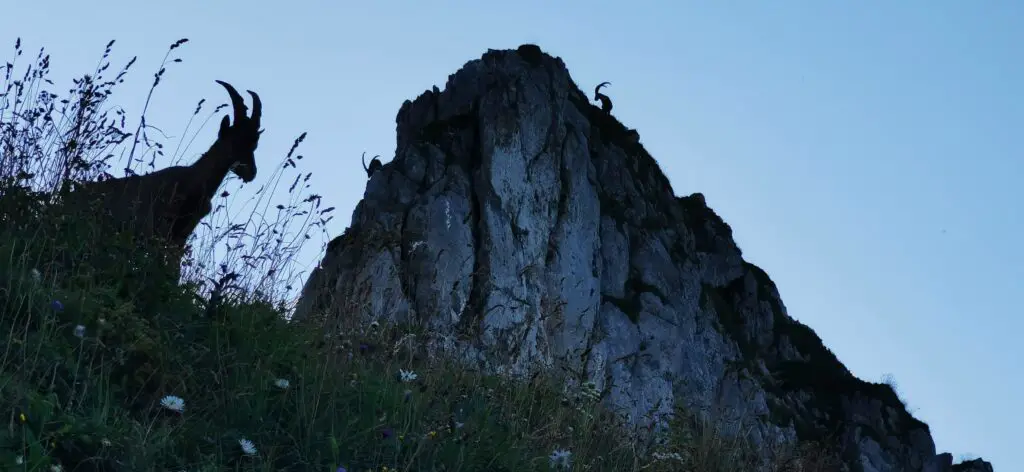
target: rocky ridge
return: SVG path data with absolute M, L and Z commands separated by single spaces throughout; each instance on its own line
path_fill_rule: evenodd
M 558 369 L 576 383 L 593 382 L 603 394 L 603 402 L 641 430 L 658 431 L 675 410 L 715 421 L 765 447 L 800 440 L 832 441 L 851 471 L 992 471 L 991 465 L 980 460 L 954 465 L 951 454 L 937 454 L 927 425 L 912 416 L 889 385 L 866 382 L 853 376 L 810 328 L 790 318 L 774 284 L 763 270 L 745 261 L 728 224 L 710 209 L 700 192 L 679 198 L 634 131 L 593 105 L 571 78 L 563 61 L 530 44 L 514 50 L 491 50 L 450 76 L 442 92 L 437 87 L 402 105 L 397 118 L 397 150 L 393 160 L 374 173 L 345 233 L 329 243 L 326 257 L 307 280 L 294 318 L 322 323 L 330 330 L 343 317 L 416 324 L 431 334 L 427 346 L 487 372 L 527 377 L 537 370 Z

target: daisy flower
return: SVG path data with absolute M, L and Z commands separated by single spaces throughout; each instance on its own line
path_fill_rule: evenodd
M 549 457 L 549 461 L 552 468 L 562 468 L 567 469 L 571 468 L 571 452 L 567 450 L 563 450 L 559 449 L 554 451 Z
M 254 455 L 258 452 L 253 442 L 247 439 L 243 438 L 238 441 L 239 444 L 243 452 L 247 455 Z
M 160 402 L 163 407 L 169 410 L 181 413 L 183 412 L 185 406 L 185 402 L 182 398 L 172 395 L 168 395 L 163 397 Z

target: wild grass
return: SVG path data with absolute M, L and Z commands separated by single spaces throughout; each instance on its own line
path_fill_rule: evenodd
M 300 136 L 266 182 L 242 202 L 235 191 L 225 190 L 192 242 L 181 279 L 128 277 L 149 269 L 152 255 L 129 245 L 116 247 L 122 267 L 97 269 L 84 264 L 52 264 L 57 253 L 79 254 L 83 235 L 57 230 L 46 210 L 60 203 L 75 182 L 93 180 L 116 166 L 119 174 L 145 172 L 164 160 L 185 160 L 197 131 L 227 105 L 219 105 L 202 116 L 206 101 L 200 100 L 170 155 L 143 114 L 134 125 L 110 100 L 114 89 L 128 77 L 134 58 L 109 79 L 111 41 L 94 71 L 75 80 L 63 98 L 50 90 L 49 59 L 43 50 L 26 64 L 19 40 L 13 60 L 3 68 L 0 101 L 0 341 L 0 406 L 8 425 L 0 433 L 0 463 L 4 470 L 156 471 L 178 470 L 343 471 L 506 471 L 570 469 L 600 471 L 747 471 L 756 452 L 744 439 L 723 437 L 715 424 L 678 421 L 655 449 L 643 454 L 622 430 L 616 416 L 599 407 L 593 394 L 564 394 L 557 379 L 541 376 L 528 383 L 472 373 L 445 359 L 426 360 L 415 354 L 416 330 L 399 326 L 350 326 L 331 334 L 284 320 L 300 273 L 295 256 L 331 219 L 310 188 L 310 174 L 298 171 Z M 798 450 L 781 454 L 773 470 L 829 470 L 807 462 L 818 458 Z M 147 103 L 187 40 L 173 43 L 153 79 Z

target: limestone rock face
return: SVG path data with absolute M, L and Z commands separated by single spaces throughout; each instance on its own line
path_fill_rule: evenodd
M 397 116 L 397 150 L 393 160 L 374 173 L 345 233 L 330 243 L 325 258 L 306 283 L 294 319 L 324 323 L 327 330 L 342 317 L 418 324 L 431 334 L 430 347 L 487 372 L 525 377 L 538 369 L 556 369 L 605 392 L 604 402 L 638 428 L 658 430 L 677 406 L 766 445 L 834 438 L 847 464 L 844 470 L 949 472 L 955 469 L 949 454 L 937 455 L 927 425 L 912 417 L 889 386 L 855 379 L 810 329 L 789 317 L 774 284 L 763 270 L 745 261 L 728 225 L 710 209 L 700 193 L 678 198 L 657 164 L 640 143 L 639 135 L 590 103 L 571 78 L 564 63 L 530 44 L 514 50 L 491 50 L 450 76 L 443 92 L 436 87 L 403 104 Z

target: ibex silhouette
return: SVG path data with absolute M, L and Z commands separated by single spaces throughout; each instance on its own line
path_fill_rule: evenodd
M 368 167 L 365 160 L 365 151 L 362 156 L 362 161 L 364 169 L 367 173 L 368 177 L 372 177 L 373 173 L 374 173 L 382 168 L 382 164 L 379 158 L 379 155 L 375 155 L 371 160 Z
M 158 238 L 169 244 L 179 261 L 187 240 L 203 218 L 212 211 L 212 200 L 229 170 L 248 183 L 256 177 L 257 171 L 254 155 L 261 134 L 260 125 L 262 106 L 259 96 L 251 90 L 253 108 L 251 117 L 247 115 L 247 108 L 241 95 L 228 83 L 217 80 L 227 91 L 232 103 L 234 124 L 226 114 L 221 121 L 217 138 L 208 150 L 193 164 L 186 166 L 173 166 L 140 176 L 131 176 L 81 184 L 70 194 L 75 203 L 98 205 L 92 208 L 101 212 L 102 230 L 129 231 L 134 238 L 145 239 Z
M 595 95 L 594 100 L 597 100 L 601 102 L 601 107 L 603 112 L 610 113 L 613 106 L 611 99 L 607 96 L 599 92 L 603 86 L 610 85 L 610 82 L 603 82 L 595 88 Z

